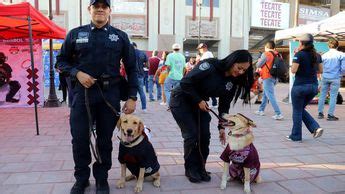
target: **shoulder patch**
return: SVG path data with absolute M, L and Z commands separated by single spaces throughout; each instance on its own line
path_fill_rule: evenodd
M 199 69 L 202 71 L 208 70 L 210 68 L 210 64 L 206 62 L 205 62 L 201 64 L 200 63 Z
M 81 31 L 82 32 L 78 32 L 78 37 L 79 39 L 88 38 L 89 34 L 89 32 L 85 32 Z

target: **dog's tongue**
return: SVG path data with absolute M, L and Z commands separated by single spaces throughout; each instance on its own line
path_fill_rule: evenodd
M 127 142 L 129 142 L 133 141 L 134 137 L 133 139 L 133 136 L 127 136 Z

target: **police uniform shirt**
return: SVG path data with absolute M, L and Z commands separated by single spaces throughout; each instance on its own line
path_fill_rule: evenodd
M 91 24 L 78 27 L 70 31 L 67 35 L 57 59 L 58 68 L 63 72 L 67 72 L 74 78 L 79 70 L 97 79 L 103 74 L 107 74 L 114 78 L 119 77 L 120 75 L 120 60 L 122 59 L 125 65 L 125 69 L 128 74 L 129 92 L 128 96 L 136 96 L 137 89 L 137 72 L 135 54 L 133 46 L 130 43 L 126 33 L 107 24 L 101 28 L 96 28 L 91 22 Z
M 159 170 L 160 167 L 156 154 L 152 145 L 148 140 L 147 138 L 144 138 L 142 142 L 141 142 L 137 145 L 133 147 L 127 147 L 121 144 L 120 145 L 119 150 L 118 159 L 121 164 L 126 164 L 126 166 L 130 171 L 132 174 L 138 177 L 139 175 L 140 168 L 145 168 L 145 177 L 151 175 L 155 173 Z
M 230 77 L 225 77 L 225 72 L 218 70 L 212 63 L 204 62 L 199 64 L 194 68 L 181 80 L 180 84 L 183 91 L 195 105 L 203 100 L 208 101 L 210 97 L 219 97 L 219 103 L 218 110 L 220 115 L 223 113 L 228 113 L 230 106 L 230 104 L 234 96 L 237 87 L 235 87 L 234 82 L 234 78 Z

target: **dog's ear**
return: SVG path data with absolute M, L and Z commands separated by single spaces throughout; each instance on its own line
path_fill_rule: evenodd
M 254 127 L 256 127 L 256 125 L 253 120 L 252 120 L 240 113 L 238 113 L 236 114 L 242 117 L 246 120 L 247 120 L 248 125 Z
M 145 133 L 144 132 L 144 125 L 142 121 L 140 119 L 139 124 L 139 134 Z
M 120 116 L 117 122 L 116 127 L 119 129 L 117 130 L 121 130 L 121 124 L 122 120 L 120 119 L 123 117 Z
M 251 120 L 247 122 L 249 123 L 248 124 L 253 127 L 256 127 L 256 124 Z

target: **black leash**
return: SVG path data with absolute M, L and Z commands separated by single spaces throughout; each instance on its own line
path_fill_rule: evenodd
M 85 104 L 88 116 L 89 126 L 89 141 L 92 153 L 97 162 L 101 164 L 102 162 L 101 156 L 99 152 L 98 145 L 96 130 L 97 129 L 93 127 L 93 119 L 91 113 L 89 100 L 88 93 L 88 88 L 85 88 Z M 120 114 L 106 99 L 98 83 L 96 82 L 95 84 L 99 90 L 102 97 L 104 101 L 107 105 L 114 113 L 116 116 L 120 116 Z M 93 144 L 92 139 L 91 141 L 92 137 L 93 136 L 95 140 L 95 144 Z
M 221 117 L 217 114 L 211 109 L 207 109 L 212 113 L 222 122 L 229 122 L 227 120 Z

